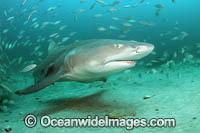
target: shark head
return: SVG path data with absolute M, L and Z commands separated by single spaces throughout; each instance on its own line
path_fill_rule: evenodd
M 113 40 L 109 39 L 106 39 L 102 40 L 98 40 L 87 44 L 82 47 L 73 51 L 71 55 L 70 63 L 72 72 L 75 76 L 83 79 L 92 78 L 93 80 L 97 78 L 107 77 L 108 76 L 134 66 L 137 65 L 135 61 L 140 59 L 146 56 L 150 53 L 151 53 L 154 48 L 152 44 L 140 42 L 133 41 Z

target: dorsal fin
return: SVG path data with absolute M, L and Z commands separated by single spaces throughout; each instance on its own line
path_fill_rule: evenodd
M 51 40 L 49 40 L 50 44 L 49 42 L 48 51 L 48 56 L 51 52 L 52 54 L 52 50 L 53 52 L 57 46 L 56 45 L 55 41 Z

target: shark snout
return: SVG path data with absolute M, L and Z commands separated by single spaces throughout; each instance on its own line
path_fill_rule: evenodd
M 148 45 L 147 46 L 150 51 L 152 51 L 154 50 L 154 45 L 150 44 Z
M 136 52 L 139 53 L 148 53 L 153 51 L 154 47 L 154 45 L 150 44 L 146 45 L 144 45 L 138 46 Z
M 132 51 L 133 53 L 132 52 L 132 57 L 130 57 L 134 60 L 137 60 L 142 58 L 146 56 L 152 52 L 154 48 L 154 45 L 150 44 L 148 44 L 144 43 L 146 44 L 141 44 L 136 47 L 137 48 Z

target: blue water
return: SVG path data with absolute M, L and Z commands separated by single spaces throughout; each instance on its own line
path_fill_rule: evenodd
M 146 0 L 142 3 L 138 0 L 102 0 L 106 3 L 110 4 L 115 1 L 120 1 L 119 5 L 111 6 L 103 6 L 94 0 L 88 0 L 88 2 L 80 3 L 80 0 L 0 0 L 0 46 L 4 49 L 0 51 L 0 70 L 3 63 L 9 73 L 8 75 L 14 75 L 14 81 L 20 90 L 20 86 L 21 78 L 27 78 L 25 83 L 21 83 L 21 86 L 26 86 L 32 83 L 31 76 L 27 74 L 19 74 L 19 71 L 27 65 L 33 63 L 40 64 L 47 55 L 47 51 L 50 39 L 57 43 L 61 42 L 61 45 L 67 45 L 77 40 L 98 39 L 111 39 L 134 40 L 154 44 L 155 48 L 154 53 L 146 57 L 142 60 L 145 64 L 149 63 L 153 60 L 158 60 L 163 57 L 166 52 L 169 54 L 166 60 L 154 63 L 148 66 L 144 65 L 138 65 L 137 69 L 137 75 L 141 73 L 139 67 L 141 67 L 144 73 L 150 73 L 149 77 L 146 78 L 150 81 L 151 72 L 145 70 L 160 69 L 158 71 L 164 71 L 164 73 L 172 68 L 164 69 L 160 66 L 171 60 L 173 60 L 177 66 L 174 68 L 172 74 L 177 71 L 186 72 L 191 73 L 198 73 L 199 62 L 195 64 L 193 61 L 199 60 L 200 54 L 200 43 L 198 47 L 197 45 L 200 41 L 199 35 L 200 27 L 200 8 L 199 10 L 200 0 L 178 0 L 174 3 L 170 0 Z M 160 12 L 160 16 L 155 16 L 156 9 L 155 4 L 161 4 L 165 7 Z M 128 17 L 136 21 L 129 27 L 122 26 L 122 23 L 127 22 Z M 58 25 L 50 24 L 41 29 L 43 22 L 53 22 L 60 21 Z M 11 65 L 8 65 L 10 61 L 23 56 L 22 62 L 20 63 L 15 62 Z M 185 38 L 175 40 L 171 39 L 178 36 L 183 32 L 188 34 Z M 17 46 L 11 49 L 5 48 L 5 43 L 13 44 L 16 41 Z M 74 14 L 73 11 L 80 8 L 86 10 L 85 12 Z M 146 26 L 140 23 L 141 21 L 156 24 L 152 26 Z M 137 8 L 124 8 L 125 5 L 135 5 L 138 4 Z M 107 10 L 114 7 L 115 8 L 119 8 L 119 10 L 114 12 L 107 12 Z M 106 28 L 106 31 L 97 31 L 98 26 Z M 96 14 L 103 14 L 102 17 L 94 19 L 93 16 Z M 112 30 L 108 28 L 112 25 L 120 29 L 118 30 Z M 69 37 L 71 38 L 62 44 L 63 37 Z M 58 38 L 52 37 L 48 37 L 55 33 L 59 34 Z M 181 82 L 184 83 L 189 79 L 193 77 L 190 74 L 191 77 L 183 77 L 186 79 Z M 120 21 L 113 21 L 111 17 L 118 17 Z M 18 38 L 20 31 L 24 31 L 21 39 Z M 41 46 L 37 52 L 33 53 L 34 49 L 38 46 Z M 20 75 L 19 82 L 15 82 L 17 74 Z M 50 7 L 56 7 L 55 10 L 47 12 Z M 23 46 L 28 41 L 33 44 L 29 46 Z M 130 29 L 128 33 L 122 33 L 122 30 Z M 34 28 L 34 22 L 39 24 L 38 28 Z M 59 28 L 66 25 L 67 27 L 63 30 L 59 30 Z M 7 85 L 15 86 L 15 84 L 8 82 Z M 8 21 L 9 17 L 14 17 L 14 20 Z M 96 2 L 96 4 L 93 9 L 89 8 Z M 119 38 L 119 35 L 125 35 L 125 38 Z M 68 35 L 73 32 L 77 33 L 72 36 Z M 42 56 L 38 56 L 38 52 L 42 52 Z M 192 58 L 188 59 L 187 55 L 192 55 Z M 190 67 L 195 67 L 195 70 L 191 69 L 186 69 Z M 2 101 L 0 91 L 0 107 Z M 23 98 L 21 98 L 20 104 L 23 104 Z M 173 57 L 175 52 L 177 53 L 177 57 Z M 1 79 L 5 80 L 4 73 Z M 165 88 L 168 84 L 168 79 L 167 78 L 166 83 Z M 3 32 L 8 29 L 8 33 L 3 33 Z M 197 126 L 194 131 L 199 131 Z M 177 133 L 183 133 L 180 129 Z M 34 17 L 38 20 L 33 22 Z M 38 43 L 37 39 L 43 40 Z M 186 57 L 188 61 L 183 61 Z M 160 83 L 160 79 L 155 82 Z M 20 109 L 22 112 L 25 107 Z M 180 51 L 184 48 L 184 52 Z M 4 83 L 4 81 L 0 81 L 0 83 Z M 26 4 L 22 5 L 23 1 Z M 167 36 L 166 33 L 170 33 Z M 182 68 L 186 68 L 183 71 Z M 197 83 L 196 87 L 199 87 Z M 37 103 L 35 106 L 39 106 Z M 2 128 L 0 123 L 0 129 Z M 173 130 L 174 133 L 177 131 Z
M 155 45 L 157 53 L 162 53 L 161 50 L 165 50 L 167 49 L 174 52 L 175 49 L 185 46 L 192 47 L 199 39 L 198 33 L 200 29 L 198 25 L 200 21 L 199 16 L 198 1 L 176 1 L 176 3 L 172 3 L 171 0 L 161 1 L 163 0 L 158 0 L 154 1 L 146 0 L 142 4 L 138 0 L 132 1 L 126 0 L 120 1 L 120 4 L 115 6 L 121 9 L 115 12 L 107 12 L 106 10 L 112 7 L 103 7 L 97 3 L 95 7 L 90 10 L 90 6 L 96 1 L 90 0 L 89 2 L 81 3 L 77 0 L 71 1 L 53 1 L 55 0 L 47 1 L 35 1 L 27 0 L 23 7 L 21 4 L 23 1 L 18 2 L 8 1 L 1 1 L 1 12 L 0 16 L 1 20 L 0 25 L 1 30 L 6 29 L 11 29 L 6 35 L 2 35 L 2 39 L 7 39 L 12 42 L 16 40 L 17 33 L 21 30 L 25 30 L 26 35 L 19 41 L 23 43 L 28 39 L 36 45 L 42 45 L 42 49 L 45 50 L 48 44 L 48 36 L 56 32 L 59 32 L 60 38 L 53 40 L 57 41 L 61 41 L 59 39 L 63 37 L 68 36 L 69 33 L 74 31 L 78 33 L 65 43 L 70 43 L 76 40 L 82 40 L 94 38 L 117 38 L 121 31 L 111 31 L 108 29 L 107 32 L 97 32 L 96 29 L 97 28 L 96 23 L 101 26 L 107 28 L 111 25 L 113 25 L 122 29 L 121 23 L 127 21 L 123 18 L 130 16 L 136 21 L 131 28 L 130 32 L 122 39 L 130 40 L 134 40 L 141 41 L 145 40 Z M 42 22 L 49 21 L 54 22 L 58 20 L 62 22 L 58 25 L 52 26 L 48 26 L 45 28 L 40 30 L 39 28 L 35 29 L 33 28 L 31 20 L 36 17 L 38 24 L 42 24 Z M 172 41 L 169 39 L 176 35 L 181 31 L 186 31 L 190 35 L 181 41 Z M 166 7 L 161 10 L 159 18 L 155 16 L 155 10 L 156 12 L 155 4 L 159 4 L 158 3 L 162 4 Z M 150 27 L 144 26 L 137 23 L 142 20 L 152 22 L 156 24 L 156 26 Z M 23 24 L 27 19 L 31 12 L 31 8 L 35 8 L 37 12 L 32 15 L 29 22 L 25 25 Z M 79 8 L 87 9 L 85 10 L 87 11 L 79 14 L 73 14 L 72 11 Z M 173 33 L 169 36 L 161 38 L 160 33 L 171 31 Z M 128 4 L 132 5 L 139 4 L 138 8 L 123 8 L 123 6 Z M 12 17 L 10 16 L 15 16 L 14 22 L 10 24 L 6 21 L 8 17 Z M 44 12 L 50 7 L 55 7 L 60 6 L 52 12 L 46 13 Z M 104 16 L 97 19 L 91 17 L 98 13 L 104 14 Z M 63 25 L 67 25 L 68 27 L 64 30 L 60 32 L 57 28 Z M 28 55 L 23 52 L 30 49 L 23 50 L 25 51 L 18 50 L 14 49 L 17 56 L 21 53 Z M 40 43 L 35 42 L 39 37 L 47 39 L 44 42 Z M 112 21 L 110 17 L 119 17 L 121 21 Z M 14 8 L 12 12 L 6 16 L 5 16 L 4 12 L 8 12 L 12 8 Z M 161 41 L 168 45 L 164 47 L 161 46 Z M 176 26 L 180 29 L 177 31 L 172 29 Z M 77 22 L 74 21 L 74 16 L 77 16 Z M 104 1 L 107 3 L 111 3 L 114 1 Z M 52 16 L 56 13 L 56 17 Z M 25 38 L 28 36 L 29 38 Z

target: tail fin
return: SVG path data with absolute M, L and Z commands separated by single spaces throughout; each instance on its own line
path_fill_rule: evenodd
M 19 95 L 23 95 L 33 93 L 41 90 L 52 84 L 59 79 L 60 79 L 63 74 L 62 75 L 59 71 L 58 73 L 49 77 L 48 77 L 42 81 L 37 83 L 36 84 L 26 88 L 25 89 L 16 91 L 15 94 Z

